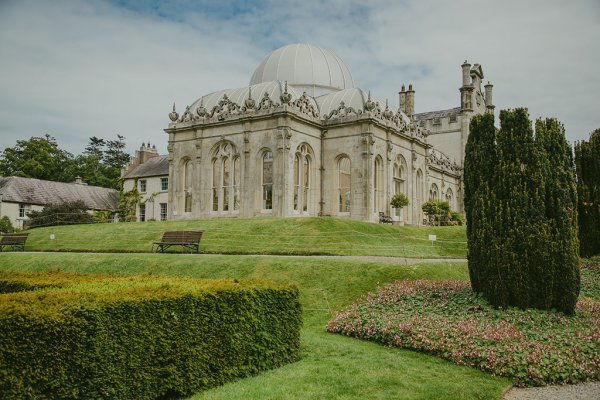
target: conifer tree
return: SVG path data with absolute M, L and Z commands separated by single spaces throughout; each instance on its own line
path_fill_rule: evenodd
M 464 181 L 465 187 L 464 198 L 467 223 L 467 239 L 469 243 L 468 249 L 469 271 L 472 286 L 475 291 L 482 291 L 482 281 L 488 273 L 484 271 L 486 264 L 482 259 L 482 252 L 486 242 L 490 240 L 489 236 L 490 232 L 480 214 L 484 209 L 489 218 L 492 211 L 486 208 L 487 199 L 494 174 L 494 170 L 496 159 L 494 116 L 490 112 L 480 116 L 476 116 L 471 120 L 470 133 L 466 146 L 466 153 L 464 169 Z
M 572 158 L 561 123 L 553 119 L 536 122 L 538 132 L 535 139 L 526 108 L 500 112 L 501 129 L 495 133 L 492 115 L 476 117 L 472 120 L 471 133 L 466 149 L 464 176 L 470 275 L 473 289 L 481 293 L 495 306 L 534 307 L 544 309 L 554 308 L 572 314 L 579 292 L 579 275 L 577 251 L 577 221 L 574 179 L 571 167 Z
M 582 141 L 575 144 L 575 161 L 577 180 L 578 207 L 579 217 L 579 228 L 580 250 L 581 256 L 586 257 L 600 254 L 600 128 L 591 133 L 588 141 Z

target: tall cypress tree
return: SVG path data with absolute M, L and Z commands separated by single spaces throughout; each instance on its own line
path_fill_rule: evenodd
M 579 217 L 579 228 L 580 250 L 581 256 L 588 257 L 600 254 L 600 128 L 591 133 L 588 141 L 582 141 L 575 144 L 575 160 L 577 180 L 578 207 Z
M 469 137 L 466 146 L 466 154 L 464 168 L 464 181 L 465 189 L 464 196 L 467 225 L 469 272 L 472 286 L 475 291 L 480 291 L 487 278 L 486 264 L 483 259 L 485 243 L 490 241 L 490 230 L 481 214 L 485 213 L 488 217 L 493 211 L 489 206 L 489 187 L 493 186 L 494 172 L 496 160 L 494 115 L 489 112 L 483 115 L 476 116 L 471 120 Z
M 538 121 L 537 126 L 539 133 L 535 139 L 526 108 L 500 112 L 501 129 L 494 135 L 481 132 L 493 132 L 487 124 L 493 128 L 493 118 L 485 117 L 474 118 L 465 159 L 465 204 L 469 252 L 469 270 L 473 289 L 482 293 L 493 305 L 502 306 L 534 307 L 545 309 L 555 308 L 566 313 L 573 313 L 579 290 L 579 277 L 578 270 L 574 182 L 571 170 L 572 159 L 562 126 L 555 120 Z M 489 158 L 482 157 L 484 147 Z

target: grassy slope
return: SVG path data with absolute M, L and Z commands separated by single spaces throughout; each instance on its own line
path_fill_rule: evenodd
M 388 399 L 436 399 L 442 397 L 449 399 L 482 399 L 499 398 L 502 388 L 510 384 L 508 380 L 495 378 L 473 369 L 459 367 L 434 357 L 399 349 L 387 349 L 378 345 L 327 333 L 323 328 L 330 317 L 330 311 L 340 310 L 379 285 L 403 278 L 438 279 L 468 279 L 466 263 L 428 264 L 409 266 L 377 264 L 355 261 L 309 259 L 289 257 L 147 254 L 84 254 L 56 253 L 50 254 L 0 253 L 0 268 L 36 271 L 58 268 L 69 272 L 131 274 L 150 273 L 215 278 L 227 277 L 268 279 L 297 284 L 301 290 L 304 318 L 302 359 L 297 363 L 196 395 L 192 399 L 227 399 L 238 398 L 261 399 Z
M 336 255 L 370 255 L 431 258 L 440 257 L 466 257 L 466 240 L 464 227 L 400 227 L 327 217 L 317 218 L 289 218 L 213 219 L 186 221 L 176 221 L 82 225 L 41 228 L 31 230 L 26 249 L 38 251 L 90 251 L 113 252 L 149 252 L 154 241 L 160 240 L 162 233 L 168 230 L 204 230 L 200 252 L 230 254 L 313 254 Z M 433 245 L 428 240 L 428 234 L 436 234 L 438 241 Z M 50 240 L 50 234 L 54 234 L 55 240 Z

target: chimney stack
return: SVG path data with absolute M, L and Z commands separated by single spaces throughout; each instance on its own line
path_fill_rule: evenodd
M 412 84 L 409 84 L 409 88 L 408 89 L 405 93 L 406 97 L 406 103 L 405 110 L 406 108 L 405 114 L 408 116 L 412 116 L 414 113 L 414 98 L 415 92 L 413 88 Z
M 485 90 L 485 101 L 486 107 L 488 111 L 493 113 L 494 111 L 495 106 L 493 105 L 492 94 L 492 90 L 493 86 L 488 80 L 488 83 L 484 86 Z
M 469 86 L 471 85 L 470 72 L 471 64 L 469 64 L 466 59 L 465 61 L 462 65 L 462 85 L 465 86 Z
M 406 94 L 405 87 L 403 84 L 399 93 L 399 109 L 402 113 L 406 114 Z

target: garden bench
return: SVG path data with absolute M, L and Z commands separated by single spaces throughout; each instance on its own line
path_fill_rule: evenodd
M 182 251 L 187 250 L 198 253 L 199 251 L 199 243 L 202 237 L 203 231 L 168 231 L 163 233 L 162 239 L 158 242 L 154 242 L 152 248 L 152 252 L 163 252 L 171 246 L 182 246 Z
M 390 216 L 386 215 L 385 216 L 383 212 L 379 212 L 379 223 L 387 223 L 391 224 L 392 223 L 392 219 Z
M 28 233 L 4 233 L 0 238 L 0 251 L 3 251 L 4 247 L 9 247 L 13 249 L 19 249 L 24 252 L 24 246 L 28 236 Z

